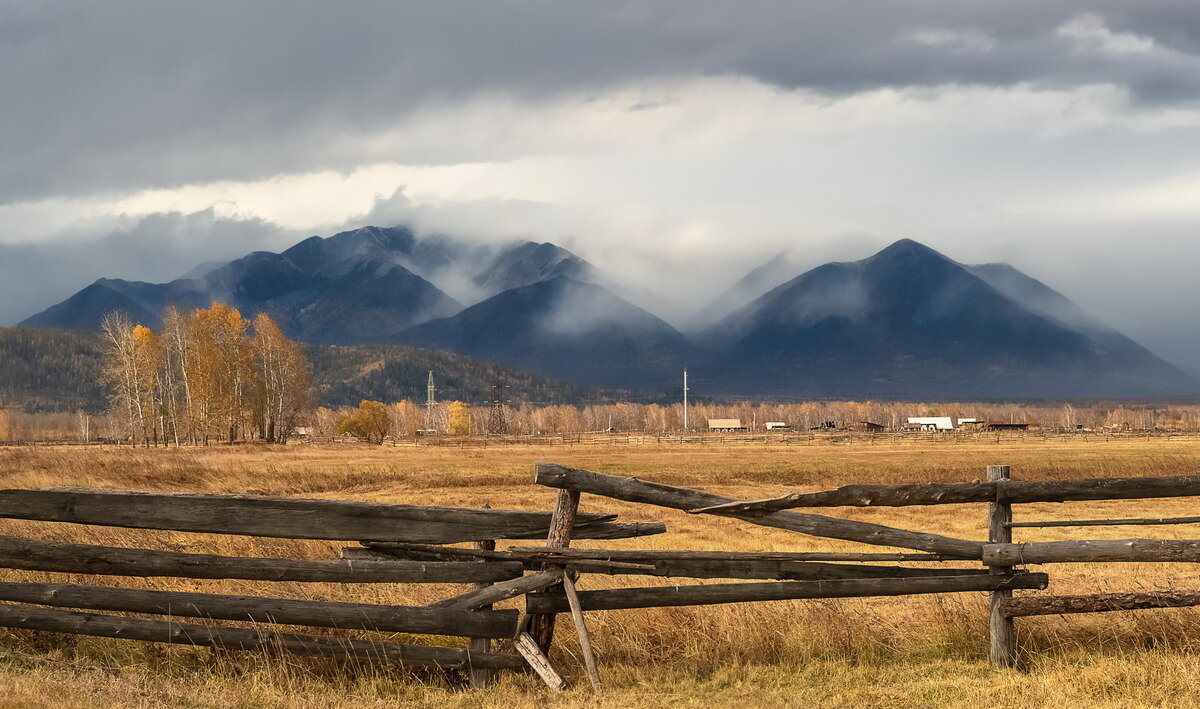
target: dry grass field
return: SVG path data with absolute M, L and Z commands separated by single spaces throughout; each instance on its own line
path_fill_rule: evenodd
M 441 673 L 333 663 L 92 638 L 0 630 L 0 706 L 369 707 L 442 704 L 460 706 L 1038 706 L 1200 706 L 1200 614 L 1185 608 L 1018 620 L 1026 666 L 1023 672 L 989 670 L 986 660 L 986 593 L 857 600 L 801 601 L 593 613 L 588 618 L 608 689 L 599 698 L 588 690 L 570 624 L 561 625 L 555 661 L 574 689 L 554 696 L 534 676 L 508 673 L 491 689 L 472 693 Z M 0 448 L 0 483 L 5 487 L 86 487 L 265 494 L 398 502 L 549 510 L 554 492 L 532 485 L 533 462 L 542 460 L 751 498 L 858 483 L 946 482 L 982 479 L 986 464 L 1011 464 L 1014 479 L 1193 474 L 1200 468 L 1200 444 L 1193 440 L 1002 442 L 772 446 L 633 446 L 458 448 L 351 446 L 309 446 L 150 450 L 99 448 Z M 666 535 L 602 544 L 625 548 L 682 548 L 763 551 L 879 550 L 719 519 L 583 496 L 581 510 L 619 512 L 624 521 L 666 520 Z M 245 555 L 335 558 L 339 544 L 0 521 L 0 532 L 56 540 Z M 152 579 L 129 582 L 159 589 L 268 594 L 301 598 L 421 604 L 462 591 L 456 586 L 356 585 Z M 1111 564 L 1079 568 L 1046 566 L 1057 593 L 1200 587 L 1200 575 L 1193 564 Z M 973 539 L 984 538 L 986 509 L 981 505 L 826 511 L 835 515 Z M 1016 519 L 1195 515 L 1195 498 L 1165 500 L 1018 505 Z M 1128 537 L 1195 538 L 1200 531 L 1183 526 L 1017 530 L 1016 541 Z M 117 585 L 109 578 L 4 571 L 5 580 L 50 580 Z M 586 575 L 580 588 L 668 583 L 664 580 Z

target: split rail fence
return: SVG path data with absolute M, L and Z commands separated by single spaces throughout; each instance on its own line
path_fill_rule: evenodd
M 736 500 L 695 490 L 547 464 L 537 464 L 536 483 L 559 490 L 552 512 L 419 506 L 269 497 L 65 489 L 0 491 L 0 518 L 178 531 L 357 542 L 334 560 L 239 557 L 63 543 L 0 535 L 0 568 L 89 575 L 357 583 L 470 583 L 467 592 L 422 607 L 167 591 L 56 583 L 0 582 L 0 626 L 241 650 L 262 650 L 446 668 L 466 671 L 472 685 L 484 686 L 499 669 L 532 669 L 555 690 L 566 686 L 548 659 L 557 615 L 570 613 L 590 682 L 599 690 L 601 681 L 584 614 L 607 610 L 796 599 L 870 597 L 962 592 L 990 592 L 990 655 L 995 666 L 1015 665 L 1014 618 L 1023 616 L 1200 605 L 1200 590 L 1071 596 L 1013 594 L 1047 588 L 1048 575 L 1018 568 L 1039 563 L 1131 561 L 1200 561 L 1200 541 L 1143 540 L 1012 543 L 1013 528 L 1194 523 L 1200 518 L 1012 521 L 1013 504 L 1200 495 L 1200 476 L 1013 482 L 1008 466 L 989 466 L 987 482 L 913 485 L 859 485 L 752 501 Z M 662 522 L 623 523 L 615 515 L 580 512 L 582 493 L 700 514 L 709 514 L 804 534 L 905 550 L 856 553 L 599 549 L 571 547 L 578 540 L 623 539 L 666 532 Z M 804 508 L 932 505 L 987 502 L 988 541 L 975 541 L 792 510 Z M 391 640 L 308 634 L 214 624 L 214 620 L 471 638 L 468 648 L 397 643 Z M 738 582 L 584 590 L 575 587 L 580 574 L 738 580 Z M 525 612 L 493 609 L 493 604 L 523 595 Z M 496 540 L 544 540 L 543 545 L 496 549 Z

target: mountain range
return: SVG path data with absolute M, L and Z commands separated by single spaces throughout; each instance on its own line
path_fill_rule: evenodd
M 191 309 L 221 299 L 249 314 L 266 311 L 295 339 L 319 345 L 396 343 L 449 351 L 597 388 L 663 387 L 688 366 L 704 394 L 753 398 L 841 397 L 852 398 L 1051 398 L 1192 396 L 1200 392 L 1200 382 L 1106 325 L 1061 294 L 1007 264 L 963 265 L 917 242 L 905 238 L 860 261 L 831 263 L 800 273 L 790 258 L 779 256 L 751 272 L 707 311 L 716 320 L 686 335 L 633 300 L 652 307 L 653 299 L 558 245 L 526 241 L 499 246 L 473 244 L 443 236 L 419 237 L 405 227 L 366 227 L 327 237 L 311 237 L 280 253 L 256 252 L 226 264 L 208 264 L 174 281 L 158 284 L 102 279 L 20 324 L 32 327 L 94 330 L 105 313 L 118 309 L 153 327 L 168 303 Z

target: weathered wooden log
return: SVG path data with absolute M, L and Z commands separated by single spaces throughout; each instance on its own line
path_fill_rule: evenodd
M 563 572 L 561 568 L 551 568 L 537 573 L 506 581 L 495 583 L 490 586 L 429 604 L 428 608 L 453 608 L 465 610 L 476 610 L 503 600 L 558 584 L 562 578 Z
M 0 518 L 10 518 L 123 527 L 290 538 L 342 540 L 399 540 L 440 543 L 515 538 L 544 538 L 548 529 L 551 514 L 545 512 L 423 506 L 256 496 L 170 493 L 108 490 L 54 489 L 28 490 L 0 490 Z M 581 515 L 576 522 L 581 526 L 600 525 L 616 518 L 613 514 Z M 607 528 L 608 533 L 637 530 Z
M 746 501 L 732 501 L 686 510 L 692 514 L 730 513 L 735 512 L 763 514 L 783 510 L 803 507 L 872 506 L 898 506 L 982 502 L 995 499 L 995 488 L 989 483 L 958 483 L 934 484 L 886 485 L 849 485 L 832 490 L 809 493 L 794 493 L 774 498 Z
M 607 610 L 781 600 L 827 598 L 866 597 L 996 590 L 1000 588 L 1043 589 L 1047 584 L 1047 575 L 1039 573 L 1020 573 L 1007 576 L 981 575 L 923 578 L 830 580 L 826 581 L 798 581 L 629 588 L 578 592 L 582 610 Z M 570 610 L 564 594 L 534 594 L 526 596 L 527 613 L 555 613 Z
M 986 569 L 918 568 L 891 566 L 818 562 L 736 561 L 678 560 L 656 560 L 650 571 L 631 571 L 616 569 L 607 573 L 666 577 L 800 580 L 818 580 L 822 579 L 945 576 L 980 574 L 987 573 Z
M 663 522 L 642 522 L 638 523 L 608 522 L 599 522 L 577 525 L 573 532 L 572 538 L 601 540 L 624 539 L 655 535 L 664 533 L 668 530 Z M 544 539 L 548 533 L 543 530 L 535 532 L 508 535 L 502 538 L 514 540 Z
M 551 689 L 555 691 L 562 691 L 566 689 L 566 683 L 553 667 L 548 657 L 539 647 L 537 643 L 528 633 L 522 632 L 513 641 L 514 648 L 524 659 L 528 665 L 547 685 Z
M 953 575 L 988 573 L 986 569 L 922 568 L 816 562 L 749 559 L 745 560 L 653 558 L 644 563 L 633 563 L 583 559 L 553 554 L 524 554 L 517 552 L 498 552 L 504 559 L 520 561 L 528 568 L 541 568 L 547 563 L 555 563 L 573 571 L 614 575 L 638 575 L 664 577 L 800 580 Z M 427 552 L 384 548 L 378 549 L 374 545 L 367 549 L 350 547 L 342 549 L 342 557 L 347 559 L 380 560 L 393 553 L 403 558 L 411 554 L 419 558 L 472 558 L 454 553 L 439 557 Z M 453 549 L 454 552 L 474 552 L 467 549 Z
M 163 591 L 50 583 L 0 582 L 0 601 L 28 603 L 61 607 L 280 624 L 488 638 L 511 638 L 516 632 L 518 616 L 517 611 L 486 611 L 474 612 L 454 609 L 398 606 L 184 592 Z
M 462 649 L 422 646 L 354 639 L 311 636 L 261 630 L 182 623 L 175 621 L 114 616 L 41 607 L 32 605 L 0 603 L 0 627 L 36 630 L 163 643 L 186 644 L 232 650 L 282 651 L 302 655 L 344 659 L 349 658 L 371 661 L 396 661 L 414 665 L 465 669 L 470 667 L 509 668 L 524 666 L 518 656 L 493 653 L 471 653 Z
M 194 578 L 316 582 L 435 582 L 440 583 L 496 581 L 514 578 L 523 574 L 523 565 L 515 562 L 491 562 L 484 564 L 469 562 L 364 562 L 340 560 L 321 561 L 274 558 L 237 557 L 42 541 L 8 536 L 0 536 L 0 568 L 69 573 L 149 577 L 154 576 Z
M 989 660 L 994 667 L 1012 667 L 1015 663 L 1015 631 L 1014 622 L 1002 612 L 1005 603 L 1012 598 L 1012 591 L 1008 589 L 998 589 L 991 592 L 989 602 Z M 1012 520 L 1012 508 L 1010 503 L 995 501 L 989 504 L 988 521 L 989 543 L 1012 543 L 1012 533 L 1009 525 Z M 1010 479 L 1010 467 L 1001 465 L 987 466 L 987 478 L 989 483 L 1002 484 Z M 1012 566 L 990 566 L 990 573 L 997 575 L 1007 575 L 1012 573 Z
M 560 489 L 556 496 L 556 503 L 547 540 L 547 546 L 569 547 L 572 538 L 572 532 L 578 513 L 580 495 L 579 491 Z M 529 613 L 529 634 L 537 643 L 542 652 L 549 655 L 552 644 L 556 616 L 552 614 L 541 614 Z M 557 587 L 551 586 L 546 589 L 532 593 L 536 595 L 555 591 Z M 543 568 L 554 568 L 545 564 Z
M 850 485 L 832 490 L 809 493 L 795 493 L 775 498 L 752 501 L 730 501 L 701 506 L 687 510 L 693 513 L 765 513 L 803 507 L 864 506 L 898 506 L 988 502 L 997 501 L 1012 503 L 1080 501 L 1122 499 L 1141 499 L 1200 495 L 1200 476 L 1100 478 L 1044 481 L 1002 481 L 991 483 L 949 483 L 894 485 Z
M 1044 563 L 1103 562 L 1200 562 L 1200 541 L 1185 540 L 1127 539 L 1123 540 L 1088 540 L 984 545 L 983 563 L 990 565 L 1014 565 Z
M 568 602 L 573 622 L 576 628 L 585 665 L 585 669 L 594 690 L 600 692 L 603 688 L 592 646 L 590 637 L 574 583 L 569 574 L 565 574 L 562 581 L 563 590 Z
M 919 562 L 962 561 L 960 557 L 923 553 L 853 553 L 831 552 L 740 552 L 673 550 L 597 549 L 581 548 L 512 546 L 506 551 L 517 556 L 525 556 L 529 558 L 566 559 L 625 560 L 635 562 L 704 560 L 723 561 L 802 561 L 853 562 L 868 561 Z
M 978 559 L 982 551 L 982 543 L 926 533 L 916 532 L 869 523 L 839 519 L 817 515 L 788 512 L 761 514 L 723 512 L 719 514 L 751 523 L 823 537 L 835 538 L 877 545 L 910 548 L 965 558 Z M 653 483 L 634 478 L 596 473 L 550 464 L 538 463 L 536 482 L 546 486 L 591 493 L 623 500 L 686 510 L 732 502 L 732 499 L 688 489 Z
M 366 549 L 349 547 L 342 549 L 342 558 L 370 560 L 393 559 L 434 560 L 443 561 L 465 559 L 482 559 L 517 562 L 525 564 L 527 568 L 541 568 L 547 559 L 536 559 L 530 556 L 506 551 L 487 551 L 486 555 L 478 553 L 482 550 L 419 544 L 365 542 Z M 650 564 L 569 559 L 563 562 L 579 571 L 606 573 L 623 570 L 631 572 L 647 570 L 653 572 L 654 566 Z
M 997 500 L 1013 503 L 1087 501 L 1123 499 L 1141 499 L 1192 496 L 1200 495 L 1200 476 L 1173 476 L 1169 477 L 1145 477 L 1099 478 L 1045 481 L 1017 481 L 998 484 Z
M 1200 523 L 1200 517 L 1194 516 L 1192 517 L 1145 518 L 1108 519 L 1076 520 L 1058 520 L 1015 522 L 1009 524 L 1008 528 L 1036 528 L 1059 527 L 1110 526 L 1157 525 L 1166 525 Z
M 487 687 L 491 680 L 492 671 L 486 668 L 472 667 L 468 679 L 472 687 L 480 689 Z M 472 652 L 490 652 L 490 641 L 486 635 L 470 639 L 469 648 Z M 494 552 L 496 548 L 495 540 L 487 540 L 474 543 L 475 550 L 486 552 Z M 475 584 L 475 590 L 484 590 L 492 584 L 489 582 Z M 492 604 L 485 604 L 478 610 L 483 611 L 492 611 Z M 516 636 L 516 623 L 514 623 L 510 637 Z M 480 559 L 478 563 L 488 563 L 487 559 Z
M 1063 596 L 1024 596 L 1011 598 L 1003 605 L 1003 612 L 1008 617 L 1102 612 L 1162 608 L 1188 607 L 1200 605 L 1200 591 L 1158 591 L 1154 592 L 1134 592 Z

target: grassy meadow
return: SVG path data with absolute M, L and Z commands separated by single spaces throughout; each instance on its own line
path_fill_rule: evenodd
M 506 673 L 487 691 L 463 690 L 459 678 L 395 666 L 370 666 L 0 629 L 0 707 L 265 707 L 445 705 L 466 706 L 1038 706 L 1200 706 L 1200 612 L 1180 608 L 1017 620 L 1025 664 L 1023 671 L 991 671 L 986 662 L 986 593 L 857 600 L 797 601 L 589 613 L 589 625 L 608 689 L 598 697 L 588 689 L 572 627 L 562 618 L 553 660 L 573 689 L 552 695 L 534 675 Z M 987 464 L 1010 464 L 1015 479 L 1194 474 L 1200 466 L 1200 441 L 1178 438 L 1098 441 L 939 441 L 796 445 L 497 447 L 292 446 L 149 450 L 84 447 L 0 448 L 0 486 L 11 488 L 66 486 L 278 495 L 424 504 L 550 509 L 555 492 L 532 485 L 533 463 L 540 460 L 751 498 L 858 483 L 960 482 L 982 479 Z M 584 495 L 581 510 L 618 512 L 624 521 L 665 520 L 670 531 L 665 535 L 587 545 L 638 548 L 756 551 L 881 551 L 877 548 Z M 36 580 L 366 602 L 423 604 L 464 591 L 461 585 L 336 584 L 99 577 L 0 570 L 4 580 Z M 336 558 L 340 544 L 0 520 L 0 533 L 52 540 L 240 555 Z M 1182 564 L 1045 565 L 1056 593 L 1200 587 L 1197 566 Z M 824 510 L 827 514 L 973 539 L 985 537 L 984 505 L 926 507 Z M 1195 498 L 1161 500 L 1017 505 L 1016 520 L 1196 515 Z M 1194 526 L 1018 529 L 1015 541 L 1124 537 L 1197 538 Z M 673 583 L 662 578 L 583 576 L 579 588 Z M 465 646 L 465 639 L 438 639 L 439 644 Z

